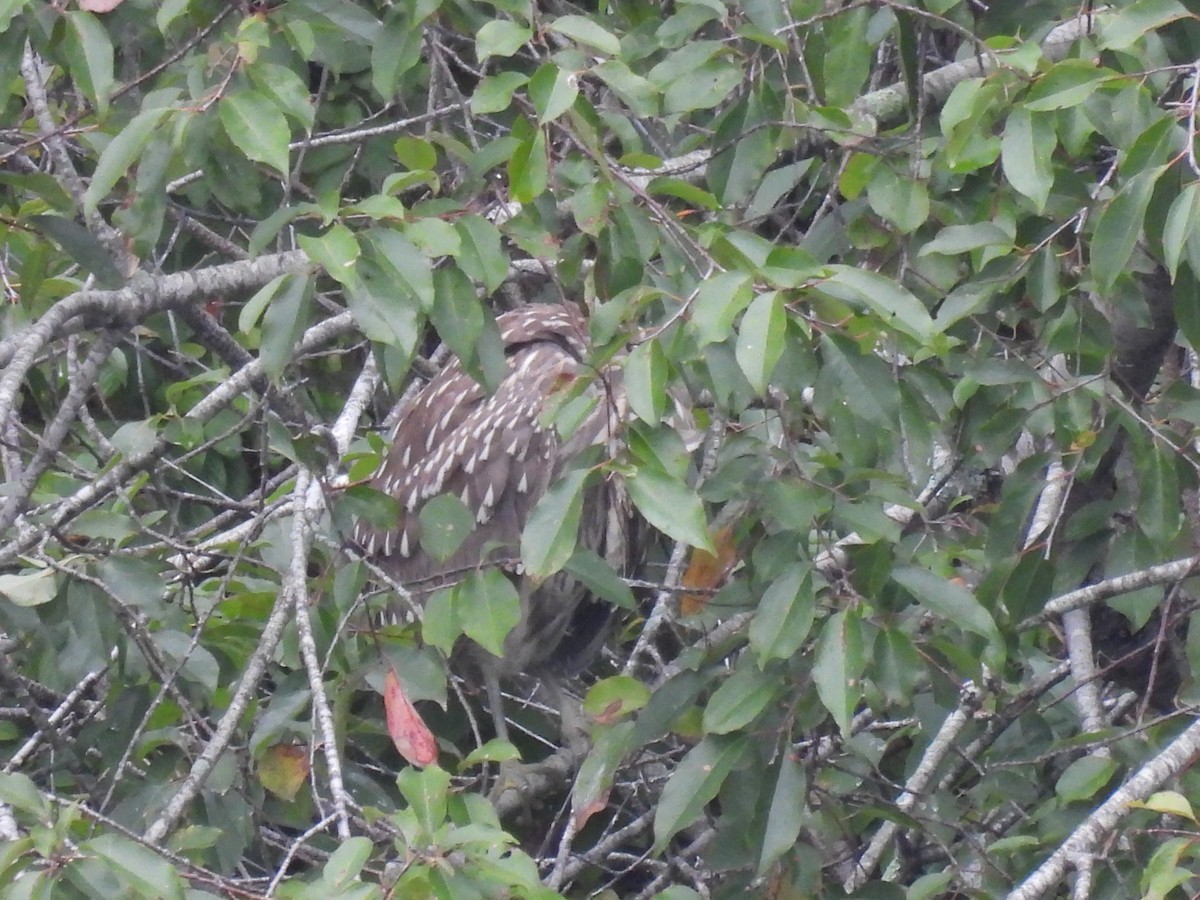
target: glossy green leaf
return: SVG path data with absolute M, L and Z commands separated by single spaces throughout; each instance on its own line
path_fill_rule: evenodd
M 450 494 L 439 494 L 422 505 L 419 515 L 420 527 L 420 548 L 439 562 L 449 560 L 475 528 L 475 517 L 459 498 Z
M 1174 21 L 1194 16 L 1185 6 L 1175 0 L 1137 0 L 1101 20 L 1099 31 L 1099 46 L 1109 50 L 1126 50 L 1146 34 Z
M 559 571 L 575 551 L 583 502 L 584 483 L 588 475 L 587 469 L 567 471 L 536 504 L 521 534 L 521 558 L 529 575 L 539 581 Z
M 760 295 L 752 301 L 743 317 L 738 333 L 735 353 L 739 364 L 748 381 L 761 394 L 766 393 L 770 378 L 783 352 L 787 326 L 787 318 L 782 296 L 776 292 L 768 292 Z
M 273 379 L 277 379 L 293 359 L 295 346 L 307 327 L 314 289 L 312 280 L 304 276 L 288 275 L 284 279 L 278 293 L 272 298 L 262 320 L 261 357 L 264 371 Z
M 724 735 L 706 737 L 686 755 L 667 782 L 655 811 L 654 825 L 655 851 L 660 853 L 672 836 L 695 821 L 701 814 L 704 808 L 717 794 L 733 766 L 741 760 L 749 745 L 749 737 Z
M 564 15 L 557 18 L 546 26 L 547 30 L 561 34 L 609 55 L 616 55 L 620 53 L 620 44 L 616 37 L 592 19 L 582 15 Z
M 480 64 L 492 56 L 510 57 L 533 38 L 533 30 L 510 21 L 497 19 L 484 23 L 475 35 L 476 56 Z
M 816 612 L 816 599 L 809 566 L 796 562 L 789 567 L 767 587 L 759 601 L 758 608 L 749 630 L 750 643 L 762 664 L 771 659 L 786 659 L 795 654 L 810 632 Z
M 648 522 L 669 537 L 694 547 L 714 552 L 703 507 L 695 492 L 682 482 L 652 468 L 640 468 L 625 479 L 631 499 Z
M 1186 260 L 1193 273 L 1200 272 L 1200 183 L 1193 183 L 1185 186 L 1177 197 L 1173 200 L 1166 219 L 1163 232 L 1163 246 L 1164 260 L 1173 282 L 1177 276 L 1180 263 Z
M 18 573 L 0 573 L 0 595 L 10 602 L 22 607 L 33 607 L 52 601 L 57 594 L 57 580 L 52 569 L 41 569 L 30 572 Z
M 28 220 L 29 224 L 48 235 L 77 263 L 96 278 L 100 286 L 109 289 L 115 289 L 123 286 L 126 280 L 114 262 L 111 253 L 87 229 L 70 219 L 60 216 L 47 214 L 31 216 Z
M 139 113 L 111 141 L 100 156 L 83 200 L 85 211 L 94 212 L 99 202 L 105 198 L 141 155 L 149 140 L 170 110 L 165 108 L 152 108 Z
M 999 644 L 1000 636 L 993 618 L 968 589 L 918 566 L 898 566 L 892 572 L 892 579 L 907 590 L 916 602 L 966 630 Z
M 503 656 L 504 639 L 521 618 L 521 603 L 513 583 L 498 569 L 490 568 L 480 572 L 473 572 L 455 588 L 457 605 L 460 612 L 463 633 L 495 656 Z
M 447 813 L 447 803 L 450 786 L 450 775 L 438 766 L 434 765 L 420 770 L 408 768 L 397 777 L 397 785 L 405 799 L 416 814 L 419 821 L 427 833 L 431 835 L 445 820 Z
M 362 836 L 355 836 L 341 842 L 327 860 L 322 870 L 325 880 L 334 887 L 343 888 L 358 878 L 374 848 L 370 839 Z M 416 770 L 409 768 L 404 771 L 402 778 Z
M 161 897 L 165 900 L 182 900 L 184 894 L 181 879 L 168 861 L 148 848 L 127 838 L 114 834 L 100 834 L 81 844 L 79 848 L 80 852 L 93 857 L 116 872 L 125 884 L 145 896 Z
M 754 297 L 752 281 L 748 275 L 738 272 L 725 272 L 706 279 L 700 286 L 692 309 L 691 326 L 696 331 L 698 343 L 702 347 L 707 344 L 726 340 L 733 332 L 733 324 L 738 314 L 750 304 Z
M 530 79 L 527 90 L 539 117 L 539 123 L 544 124 L 557 119 L 573 105 L 579 93 L 577 80 L 573 74 L 565 71 L 552 63 L 547 63 L 540 67 Z
M 92 14 L 84 11 L 70 10 L 63 15 L 67 25 L 65 48 L 70 68 L 70 73 L 102 115 L 107 112 L 114 81 L 114 53 L 112 43 L 106 30 Z
M 219 118 L 228 137 L 249 159 L 266 164 L 282 175 L 287 175 L 289 168 L 289 147 L 290 133 L 284 116 L 271 100 L 252 90 L 245 89 L 221 98 L 218 104 Z
M 842 734 L 848 737 L 850 733 L 850 721 L 861 694 L 858 682 L 865 662 L 862 643 L 861 626 L 857 618 L 849 615 L 846 610 L 838 610 L 822 625 L 816 649 L 813 670 L 813 681 L 821 702 L 830 713 Z
M 824 289 L 838 296 L 859 302 L 877 314 L 885 322 L 923 342 L 928 341 L 935 331 L 934 324 L 925 306 L 909 291 L 892 280 L 877 273 L 845 266 L 830 266 L 831 276 L 824 284 Z
M 521 203 L 530 203 L 546 191 L 549 178 L 549 163 L 544 132 L 540 128 L 535 130 L 524 140 L 520 143 L 509 161 L 508 170 L 510 192 L 513 199 Z
M 519 72 L 505 71 L 481 79 L 471 97 L 471 109 L 474 114 L 481 115 L 503 111 L 511 105 L 514 92 L 529 82 L 529 76 Z
M 667 406 L 667 395 L 666 390 L 669 371 L 665 354 L 657 338 L 637 345 L 629 354 L 624 366 L 624 380 L 629 407 L 640 419 L 651 424 L 657 424 L 665 414 Z
M 422 309 L 429 313 L 434 307 L 435 295 L 432 266 L 430 262 L 409 239 L 396 230 L 379 227 L 371 230 L 367 239 L 381 264 L 386 266 L 388 271 L 394 278 L 397 287 L 406 292 L 419 303 Z
M 350 283 L 355 277 L 354 267 L 359 258 L 360 250 L 353 233 L 341 223 L 335 223 L 325 234 L 318 237 L 299 236 L 298 243 L 314 262 L 322 266 L 328 275 L 343 285 Z
M 879 166 L 867 187 L 867 197 L 872 209 L 885 220 L 893 225 L 902 233 L 911 233 L 924 224 L 929 216 L 929 197 L 928 190 L 924 183 L 916 179 L 899 176 L 889 166 Z
M 1025 108 L 1016 108 L 1008 118 L 1001 144 L 1001 158 L 1005 176 L 1014 188 L 1032 201 L 1036 210 L 1040 212 L 1045 206 L 1054 183 L 1052 156 L 1056 143 L 1053 117 L 1033 115 Z
M 805 818 L 805 799 L 807 795 L 807 780 L 803 769 L 795 754 L 786 751 L 780 754 L 778 770 L 759 857 L 757 871 L 762 874 L 795 845 Z
M 1079 106 L 1104 83 L 1105 78 L 1116 74 L 1107 69 L 1099 68 L 1091 61 L 1079 59 L 1068 59 L 1055 64 L 1037 81 L 1021 106 L 1029 112 L 1045 112 Z
M 703 718 L 703 727 L 707 734 L 724 734 L 747 728 L 776 696 L 780 686 L 774 674 L 769 675 L 753 664 L 743 664 L 719 686 L 706 705 Z
M 633 610 L 637 609 L 637 603 L 630 588 L 613 569 L 609 564 L 599 557 L 596 553 L 585 548 L 578 548 L 563 568 L 575 578 L 594 596 L 622 609 Z
M 1128 265 L 1145 223 L 1146 214 L 1156 183 L 1166 168 L 1160 166 L 1137 174 L 1129 179 L 1099 214 L 1092 243 L 1091 270 L 1099 289 L 1104 292 L 1108 291 L 1120 275 L 1128 271 Z
M 1196 817 L 1190 802 L 1186 797 L 1176 791 L 1160 791 L 1154 793 L 1144 801 L 1134 803 L 1133 805 L 1166 815 L 1170 815 L 1188 819 L 1194 822 Z
M 490 293 L 498 289 L 508 276 L 509 261 L 502 248 L 499 230 L 490 222 L 479 216 L 465 216 L 455 221 L 454 226 L 462 241 L 458 261 L 464 272 L 474 280 L 483 284 L 486 290 Z
M 1056 782 L 1055 791 L 1059 798 L 1066 802 L 1090 800 L 1098 794 L 1108 783 L 1117 769 L 1117 762 L 1111 758 L 1089 755 L 1077 759 L 1066 768 Z

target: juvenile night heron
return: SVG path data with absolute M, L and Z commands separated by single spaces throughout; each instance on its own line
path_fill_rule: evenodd
M 417 394 L 397 424 L 386 456 L 370 484 L 396 500 L 401 510 L 396 527 L 382 531 L 360 520 L 353 535 L 358 546 L 419 601 L 488 561 L 502 566 L 516 582 L 522 606 L 520 620 L 507 637 L 499 660 L 473 644 L 455 657 L 465 657 L 483 675 L 498 735 L 508 736 L 500 701 L 499 679 L 524 672 L 540 676 L 555 693 L 554 675 L 587 660 L 602 642 L 608 617 L 570 576 L 562 572 L 537 585 L 519 575 L 519 541 L 528 516 L 548 489 L 584 448 L 608 441 L 619 423 L 619 385 L 587 366 L 587 325 L 578 310 L 562 305 L 541 303 L 503 314 L 496 318 L 506 353 L 507 374 L 491 395 L 454 361 L 445 367 Z M 475 527 L 449 559 L 439 561 L 422 550 L 419 515 L 425 503 L 442 493 L 457 496 L 474 516 Z M 599 485 L 585 492 L 578 544 L 602 553 L 608 531 L 610 487 Z M 564 441 L 550 420 L 554 407 L 577 379 L 587 379 L 585 393 L 595 402 L 585 419 Z

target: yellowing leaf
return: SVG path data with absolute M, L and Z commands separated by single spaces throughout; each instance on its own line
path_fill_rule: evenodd
M 275 744 L 267 749 L 258 762 L 257 770 L 260 783 L 269 791 L 285 801 L 292 801 L 307 779 L 310 771 L 309 751 L 306 746 L 292 744 Z

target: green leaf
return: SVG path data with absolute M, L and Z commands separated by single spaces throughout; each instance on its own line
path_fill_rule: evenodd
M 55 241 L 68 256 L 96 278 L 99 285 L 106 289 L 117 289 L 125 284 L 126 279 L 117 268 L 109 252 L 87 229 L 68 218 L 49 214 L 30 216 L 27 221 Z
M 114 137 L 101 154 L 83 199 L 83 205 L 86 212 L 93 213 L 101 200 L 108 196 L 117 183 L 137 160 L 163 119 L 171 111 L 166 108 L 146 109 L 139 114 Z
M 562 34 L 579 43 L 586 44 L 603 53 L 615 56 L 620 53 L 620 44 L 617 38 L 590 18 L 578 15 L 564 15 L 545 26 L 546 30 Z
M 116 872 L 125 883 L 134 888 L 143 896 L 164 898 L 164 900 L 183 900 L 183 888 L 178 875 L 169 862 L 151 850 L 124 837 L 112 834 L 102 834 L 81 844 L 80 852 L 89 856 L 93 856 Z
M 1001 159 L 1005 176 L 1014 189 L 1031 200 L 1039 213 L 1044 209 L 1054 182 L 1052 155 L 1057 142 L 1053 117 L 1032 115 L 1027 109 L 1017 107 L 1008 118 L 1001 144 Z
M 549 166 L 544 133 L 539 127 L 520 142 L 509 161 L 508 168 L 509 187 L 512 198 L 522 204 L 530 203 L 546 191 L 549 177 Z
M 1195 822 L 1196 818 L 1189 800 L 1181 794 L 1175 791 L 1160 791 L 1153 794 L 1143 802 L 1134 801 L 1131 805 L 1166 815 L 1170 815 L 1188 819 Z
M 716 795 L 730 771 L 742 758 L 749 745 L 750 738 L 744 736 L 707 736 L 683 758 L 664 788 L 655 811 L 654 828 L 655 843 L 653 852 L 659 853 L 676 833 L 698 819 L 704 808 Z
M 459 603 L 457 586 L 435 591 L 426 602 L 421 623 L 422 637 L 427 644 L 448 655 L 452 652 L 455 643 L 463 631 L 462 618 L 459 613 Z
M 919 566 L 899 566 L 892 571 L 892 579 L 907 591 L 921 605 L 963 629 L 981 636 L 996 644 L 1001 642 L 999 632 L 991 615 L 978 601 L 972 592 Z
M 743 74 L 740 68 L 720 59 L 713 59 L 700 65 L 671 83 L 665 92 L 663 101 L 666 112 L 673 114 L 713 108 L 726 99 L 742 80 Z
M 481 79 L 471 97 L 471 112 L 476 115 L 483 115 L 500 112 L 511 106 L 513 93 L 529 81 L 529 77 L 521 72 L 505 71 Z
M 455 588 L 457 607 L 460 611 L 463 633 L 498 658 L 503 655 L 504 639 L 520 620 L 521 612 L 521 603 L 516 590 L 511 581 L 498 569 L 490 568 L 482 572 L 474 572 Z
M 1120 275 L 1128 271 L 1128 265 L 1138 240 L 1142 233 L 1147 211 L 1156 183 L 1167 167 L 1160 166 L 1136 174 L 1127 181 L 1101 212 L 1095 227 L 1091 251 L 1091 270 L 1100 293 L 1107 293 Z
M 109 99 L 114 81 L 114 58 L 113 47 L 106 30 L 91 13 L 80 11 L 67 11 L 65 15 L 67 26 L 67 37 L 64 47 L 71 74 L 76 83 L 95 105 L 98 113 L 104 115 L 108 110 Z
M 369 859 L 374 847 L 373 843 L 368 837 L 356 836 L 340 842 L 325 864 L 322 871 L 325 881 L 335 888 L 343 888 L 353 881 L 357 880 L 363 867 Z M 417 770 L 410 767 L 402 771 L 401 778 Z
M 594 552 L 585 548 L 578 548 L 563 569 L 573 576 L 593 595 L 623 609 L 632 610 L 637 609 L 637 603 L 631 590 L 607 562 L 602 559 Z
M 694 491 L 685 484 L 659 471 L 643 467 L 630 474 L 625 481 L 632 501 L 650 524 L 671 538 L 715 554 L 701 501 Z
M 1076 760 L 1065 769 L 1055 785 L 1055 792 L 1060 799 L 1066 802 L 1090 800 L 1107 785 L 1117 769 L 1117 762 L 1111 758 L 1089 755 Z
M 298 244 L 314 262 L 322 266 L 328 275 L 345 286 L 353 281 L 355 277 L 354 268 L 360 256 L 360 249 L 353 233 L 345 226 L 340 223 L 335 223 L 320 237 L 298 236 Z
M 544 124 L 558 118 L 574 104 L 579 92 L 575 77 L 552 63 L 546 63 L 537 70 L 530 80 L 528 86 L 528 93 L 539 116 L 539 123 Z
M 405 769 L 397 778 L 397 784 L 404 798 L 414 812 L 427 834 L 427 839 L 433 835 L 446 819 L 450 779 L 449 774 L 435 764 L 420 770 L 413 768 Z
M 411 5 L 404 7 L 393 7 L 385 21 L 376 40 L 371 44 L 371 84 L 379 96 L 391 100 L 395 94 L 402 76 L 421 62 L 424 29 L 414 22 L 411 13 Z
M 786 659 L 795 654 L 811 630 L 816 610 L 816 599 L 812 584 L 811 567 L 803 563 L 793 563 L 764 591 L 749 630 L 750 644 L 757 654 L 761 664 L 771 659 Z
M 112 555 L 101 560 L 96 567 L 96 574 L 113 595 L 120 601 L 130 607 L 145 607 L 153 609 L 161 606 L 164 595 L 164 580 L 161 567 L 150 560 L 132 556 Z
M 537 502 L 521 534 L 521 558 L 529 575 L 539 582 L 557 572 L 564 566 L 575 551 L 583 502 L 583 487 L 589 472 L 585 469 L 567 471 Z
M 861 694 L 858 684 L 865 663 L 860 621 L 843 609 L 833 614 L 823 625 L 816 648 L 812 675 L 818 696 L 832 716 L 843 736 L 849 738 L 852 714 Z
M 941 230 L 935 238 L 921 247 L 918 256 L 923 257 L 933 254 L 954 255 L 970 252 L 985 247 L 997 246 L 1011 248 L 1013 241 L 1012 236 L 993 222 L 982 222 L 977 224 L 949 226 Z
M 871 207 L 876 213 L 904 234 L 911 233 L 925 223 L 929 216 L 929 198 L 927 186 L 920 180 L 898 176 L 888 165 L 878 166 L 867 188 L 867 197 Z
M 647 78 L 633 72 L 626 63 L 620 60 L 608 60 L 594 67 L 592 72 L 605 83 L 635 115 L 651 117 L 658 115 L 660 106 L 660 92 L 657 86 Z
M 1106 78 L 1114 77 L 1117 73 L 1096 66 L 1091 60 L 1069 59 L 1055 64 L 1036 82 L 1021 106 L 1029 112 L 1046 112 L 1079 106 L 1099 88 L 1103 85 Z
M 1194 182 L 1183 187 L 1180 193 L 1172 202 L 1165 222 L 1162 241 L 1163 245 L 1164 261 L 1173 282 L 1176 278 L 1180 262 L 1186 259 L 1193 273 L 1200 273 L 1200 183 Z
M 752 663 L 744 663 L 719 686 L 706 705 L 703 718 L 703 730 L 709 734 L 724 734 L 745 728 L 756 718 L 777 695 L 780 685 L 775 674 L 768 675 Z
M 934 323 L 925 307 L 912 293 L 892 280 L 877 273 L 842 265 L 829 266 L 831 277 L 823 283 L 823 289 L 836 296 L 861 303 L 876 313 L 887 323 L 894 325 L 923 343 L 927 343 L 935 331 Z
M 280 275 L 273 279 L 257 291 L 243 306 L 239 313 L 238 324 L 239 331 L 244 334 L 250 331 L 259 321 L 263 313 L 285 282 L 287 275 Z
M 1099 32 L 1099 47 L 1110 50 L 1126 50 L 1147 33 L 1179 19 L 1193 17 L 1187 8 L 1175 0 L 1136 0 L 1112 15 L 1102 17 Z
M 276 381 L 293 358 L 296 344 L 306 329 L 314 290 L 312 280 L 306 276 L 286 274 L 279 293 L 273 297 L 263 317 L 262 324 L 261 357 L 264 371 L 272 380 Z
M 533 38 L 533 33 L 531 29 L 506 20 L 492 20 L 484 24 L 476 34 L 476 58 L 481 65 L 490 56 L 510 57 Z
M 667 405 L 666 383 L 669 375 L 669 369 L 666 357 L 658 340 L 652 339 L 638 345 L 629 353 L 624 365 L 624 380 L 628 404 L 633 413 L 647 423 L 657 424 L 665 414 Z
M 733 324 L 738 314 L 750 304 L 754 298 L 752 278 L 747 274 L 740 272 L 723 272 L 704 281 L 698 289 L 691 311 L 690 326 L 695 332 L 699 346 L 725 341 L 733 333 Z
M 420 527 L 420 547 L 439 562 L 445 562 L 456 552 L 475 527 L 475 517 L 459 498 L 450 494 L 439 494 L 424 504 L 419 513 Z
M 289 170 L 289 147 L 290 133 L 284 116 L 270 99 L 255 91 L 245 89 L 221 98 L 218 104 L 218 115 L 227 136 L 249 159 L 266 164 L 285 177 Z
M 627 675 L 614 675 L 600 680 L 590 687 L 584 699 L 583 710 L 594 719 L 601 719 L 610 722 L 630 714 L 644 707 L 650 698 L 650 689 L 634 677 Z
M 434 308 L 436 295 L 431 263 L 408 238 L 395 229 L 376 226 L 369 231 L 367 240 L 380 264 L 394 277 L 396 286 L 405 291 L 418 302 L 422 310 L 428 313 Z
M 758 874 L 764 874 L 773 863 L 794 847 L 805 818 L 805 799 L 807 795 L 807 780 L 803 768 L 792 751 L 786 749 L 780 754 L 779 771 L 769 810 L 758 863 Z
M 52 601 L 57 594 L 57 585 L 54 571 L 50 569 L 42 569 L 31 572 L 25 572 L 20 574 L 8 573 L 0 574 L 0 595 L 20 607 L 32 607 Z
M 483 285 L 489 294 L 499 289 L 508 276 L 509 261 L 502 247 L 500 232 L 494 224 L 477 215 L 467 215 L 458 220 L 453 224 L 461 239 L 458 261 L 461 268 L 469 277 Z
M 765 394 L 772 373 L 782 355 L 787 326 L 787 318 L 782 296 L 777 292 L 772 291 L 760 295 L 751 303 L 743 317 L 738 334 L 735 353 L 738 363 L 750 384 L 760 394 Z

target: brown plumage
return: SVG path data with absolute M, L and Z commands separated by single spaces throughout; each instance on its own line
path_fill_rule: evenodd
M 490 394 L 452 361 L 421 390 L 399 420 L 385 459 L 371 484 L 398 501 L 401 513 L 395 529 L 379 530 L 362 521 L 355 529 L 355 543 L 420 601 L 435 589 L 458 580 L 484 561 L 501 563 L 517 581 L 522 604 L 522 618 L 505 640 L 503 658 L 498 661 L 475 646 L 466 655 L 483 671 L 501 735 L 505 730 L 498 706 L 498 677 L 523 672 L 547 673 L 574 657 L 584 656 L 599 643 L 595 615 L 587 626 L 574 622 L 585 607 L 583 588 L 561 572 L 537 587 L 517 577 L 520 535 L 532 509 L 580 450 L 607 439 L 616 423 L 612 386 L 587 366 L 587 329 L 579 312 L 563 305 L 532 305 L 497 317 L 509 371 L 495 392 Z M 475 516 L 475 528 L 450 559 L 439 562 L 421 549 L 419 514 L 426 501 L 442 493 L 456 495 Z M 564 442 L 547 419 L 562 392 L 581 377 L 589 380 L 586 391 L 597 401 L 585 422 Z M 607 524 L 607 487 L 601 485 L 587 491 L 579 538 L 580 544 L 601 551 Z

